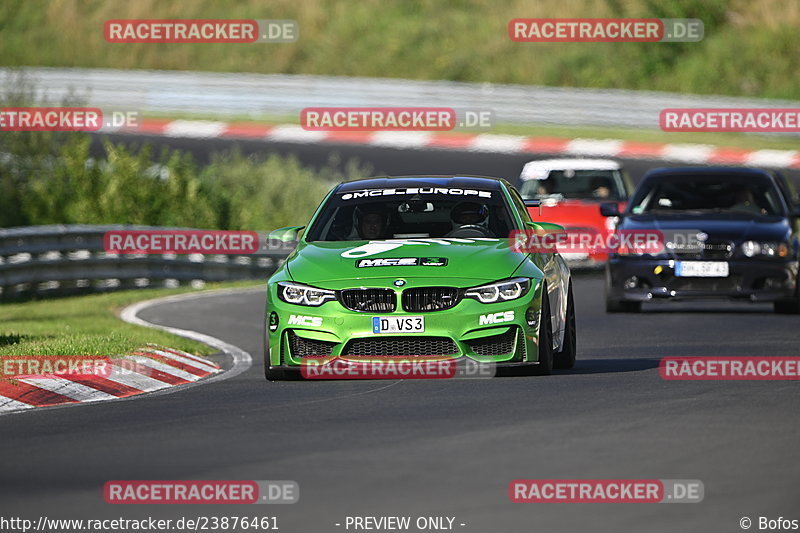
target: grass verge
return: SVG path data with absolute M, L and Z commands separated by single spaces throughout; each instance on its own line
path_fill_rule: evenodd
M 50 355 L 71 356 L 85 355 L 114 356 L 123 355 L 148 343 L 154 343 L 181 350 L 198 355 L 214 354 L 214 349 L 201 343 L 158 330 L 129 324 L 119 319 L 117 313 L 126 306 L 139 301 L 166 296 L 201 291 L 187 287 L 173 289 L 154 289 L 126 291 L 17 303 L 0 304 L 0 358 L 10 356 Z M 257 286 L 264 281 L 208 283 L 203 290 Z
M 7 66 L 93 67 L 335 75 L 529 84 L 555 86 L 640 89 L 792 99 L 800 99 L 800 40 L 796 39 L 800 18 L 800 4 L 795 0 L 510 0 L 410 0 L 391 2 L 380 0 L 339 1 L 325 0 L 208 0 L 109 2 L 68 0 L 0 1 L 0 55 Z M 516 18 L 698 18 L 704 22 L 704 40 L 690 43 L 517 43 L 508 34 L 509 21 Z M 134 44 L 110 43 L 103 38 L 104 23 L 111 19 L 295 19 L 299 26 L 299 39 L 294 43 L 252 44 L 198 43 L 190 44 Z

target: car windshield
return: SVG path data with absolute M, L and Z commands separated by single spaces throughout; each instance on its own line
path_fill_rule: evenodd
M 594 199 L 606 201 L 620 201 L 626 198 L 624 183 L 620 171 L 616 170 L 552 170 L 545 179 L 534 179 L 525 181 L 521 187 L 521 193 L 525 199 L 545 198 L 557 195 L 564 198 L 587 199 Z
M 755 215 L 771 215 L 782 214 L 784 210 L 778 191 L 772 181 L 762 176 L 746 175 L 683 175 L 679 176 L 666 176 L 647 182 L 636 194 L 631 203 L 631 213 L 674 212 L 708 212 L 737 213 Z
M 471 191 L 464 189 L 422 188 L 375 189 L 341 192 L 332 195 L 317 218 L 309 229 L 306 241 L 346 241 L 409 238 L 507 238 L 515 225 L 507 204 L 500 190 L 484 191 Z

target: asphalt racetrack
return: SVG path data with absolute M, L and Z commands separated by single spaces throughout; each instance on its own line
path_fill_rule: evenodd
M 739 519 L 746 516 L 757 523 L 758 516 L 800 518 L 800 465 L 797 460 L 800 398 L 796 381 L 735 382 L 665 381 L 658 376 L 658 359 L 665 356 L 749 356 L 800 355 L 799 317 L 773 314 L 771 306 L 726 303 L 651 304 L 639 315 L 609 315 L 604 312 L 601 274 L 576 274 L 574 285 L 577 309 L 578 361 L 575 369 L 544 377 L 508 377 L 479 380 L 265 382 L 261 358 L 264 289 L 154 306 L 139 314 L 148 321 L 200 331 L 240 347 L 254 356 L 253 367 L 233 378 L 160 395 L 123 401 L 14 414 L 0 418 L 0 507 L 4 516 L 67 518 L 218 516 L 277 516 L 281 532 L 343 532 L 345 516 L 455 516 L 454 530 L 469 532 L 691 531 L 714 532 L 741 531 Z M 300 488 L 300 501 L 293 505 L 247 506 L 183 506 L 107 505 L 101 491 L 105 481 L 135 479 L 296 480 Z M 508 482 L 517 479 L 699 479 L 705 484 L 705 500 L 695 504 L 519 504 L 509 502 Z M 396 173 L 420 172 L 428 159 L 430 173 L 465 172 L 513 176 L 521 168 L 520 156 L 426 152 L 425 156 L 397 153 L 383 160 L 373 152 L 377 171 Z M 632 162 L 635 177 L 654 162 Z M 219 364 L 231 366 L 225 355 L 218 355 Z

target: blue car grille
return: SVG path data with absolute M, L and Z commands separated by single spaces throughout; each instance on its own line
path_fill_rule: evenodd
M 673 251 L 673 255 L 679 259 L 691 259 L 714 260 L 728 259 L 732 257 L 735 246 L 731 241 L 715 241 L 713 242 L 705 242 L 696 247 L 678 248 Z

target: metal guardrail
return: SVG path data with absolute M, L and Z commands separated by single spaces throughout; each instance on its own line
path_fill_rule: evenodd
M 0 229 L 0 300 L 10 300 L 32 296 L 64 295 L 127 289 L 162 287 L 175 287 L 183 285 L 201 286 L 206 282 L 252 279 L 266 279 L 282 262 L 289 253 L 285 250 L 262 251 L 255 255 L 242 254 L 216 255 L 137 254 L 133 255 L 106 253 L 103 246 L 103 235 L 110 230 L 166 230 L 187 229 L 143 226 L 109 225 L 53 225 Z
M 201 113 L 205 115 L 297 115 L 303 108 L 311 106 L 384 106 L 451 107 L 457 109 L 492 109 L 498 122 L 514 123 L 647 128 L 657 129 L 660 109 L 669 108 L 696 107 L 717 108 L 800 107 L 800 102 L 625 90 L 585 89 L 412 80 L 293 75 L 275 75 L 142 70 L 28 68 L 25 70 L 40 92 L 51 102 L 58 102 L 72 91 L 85 97 L 89 105 L 105 108 L 168 113 Z M 0 69 L 0 84 L 12 73 L 10 69 Z

